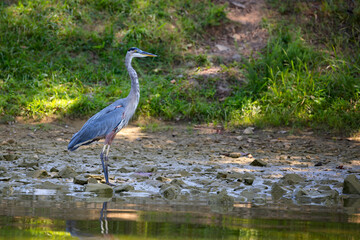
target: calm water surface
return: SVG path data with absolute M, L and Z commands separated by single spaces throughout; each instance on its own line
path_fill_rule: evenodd
M 0 239 L 119 239 L 268 239 L 353 239 L 360 239 L 360 209 L 355 207 L 331 207 L 315 206 L 277 205 L 271 204 L 259 206 L 237 203 L 232 206 L 212 206 L 205 202 L 168 202 L 145 198 L 123 199 L 118 198 L 108 199 L 77 200 L 70 198 L 62 201 L 46 196 L 29 196 L 21 198 L 6 198 L 0 199 Z

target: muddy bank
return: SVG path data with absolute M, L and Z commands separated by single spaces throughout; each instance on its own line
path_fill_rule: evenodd
M 310 131 L 292 132 L 282 129 L 263 130 L 248 128 L 229 132 L 206 126 L 160 125 L 151 131 L 143 131 L 135 125 L 130 126 L 117 136 L 110 152 L 110 179 L 116 186 L 112 188 L 99 183 L 104 181 L 99 156 L 102 146 L 102 142 L 83 147 L 72 153 L 66 150 L 67 144 L 73 133 L 77 131 L 83 122 L 68 122 L 37 125 L 16 124 L 12 125 L 1 125 L 0 166 L 0 191 L 3 197 L 29 195 L 50 195 L 65 199 L 70 196 L 87 199 L 97 196 L 108 198 L 147 198 L 171 201 L 205 200 L 220 212 L 229 211 L 235 203 L 249 203 L 260 205 L 275 203 L 284 203 L 301 205 L 348 206 L 360 207 L 360 182 L 360 142 L 353 139 L 335 137 L 331 135 L 320 135 Z

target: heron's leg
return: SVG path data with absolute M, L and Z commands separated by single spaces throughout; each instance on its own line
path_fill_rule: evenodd
M 105 154 L 103 160 L 102 158 L 103 167 L 105 178 L 106 184 L 110 185 L 114 185 L 112 184 L 110 184 L 108 174 L 108 157 L 111 144 L 115 137 L 117 132 L 116 131 L 115 129 L 112 131 L 107 135 L 106 134 L 105 142 L 105 146 L 104 146 L 102 154 Z
M 108 174 L 108 158 L 110 147 L 110 145 L 107 145 L 107 148 L 105 154 L 104 160 L 105 164 L 104 173 L 106 172 L 105 178 L 106 182 L 106 184 L 111 185 L 113 184 L 110 184 Z
M 107 184 L 108 182 L 108 173 L 107 166 L 106 153 L 106 149 L 108 145 L 106 144 L 105 144 L 101 153 L 100 156 L 102 164 L 104 175 L 106 182 Z M 104 159 L 104 154 L 105 156 L 105 162 Z

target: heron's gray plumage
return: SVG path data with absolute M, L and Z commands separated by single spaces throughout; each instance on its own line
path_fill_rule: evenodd
M 126 104 L 126 99 L 119 99 L 96 114 L 89 119 L 84 125 L 79 132 L 75 133 L 70 142 L 67 148 L 72 151 L 76 150 L 79 146 L 90 144 L 91 142 L 99 140 L 103 138 L 118 126 L 119 126 L 119 130 L 127 124 L 121 124 L 123 121 L 123 115 L 125 110 Z
M 126 55 L 125 64 L 131 79 L 131 89 L 129 94 L 126 98 L 120 99 L 103 109 L 88 120 L 84 125 L 79 132 L 75 133 L 69 143 L 68 148 L 70 151 L 74 151 L 79 147 L 104 138 L 114 130 L 115 134 L 128 124 L 136 109 L 139 102 L 140 95 L 140 91 L 137 73 L 136 72 L 131 65 L 132 57 L 156 56 L 156 55 L 145 52 L 137 48 L 131 48 Z

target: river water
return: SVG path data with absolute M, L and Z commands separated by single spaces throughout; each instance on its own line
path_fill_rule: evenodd
M 328 207 L 315 205 L 273 204 L 260 205 L 235 203 L 229 206 L 214 205 L 206 201 L 172 202 L 156 199 L 134 197 L 106 198 L 96 197 L 87 199 L 71 196 L 34 195 L 30 196 L 23 196 L 7 197 L 0 199 L 0 239 L 159 239 L 283 239 L 360 239 L 360 209 L 351 207 Z

